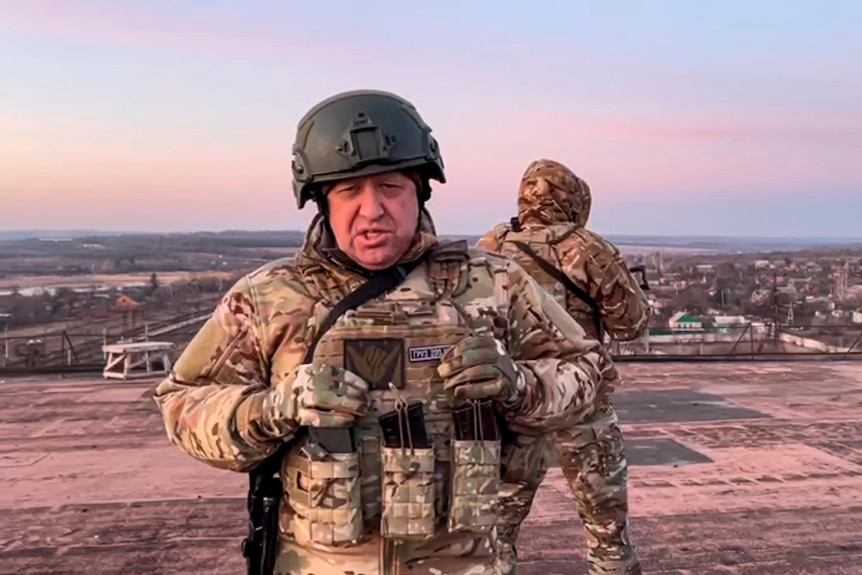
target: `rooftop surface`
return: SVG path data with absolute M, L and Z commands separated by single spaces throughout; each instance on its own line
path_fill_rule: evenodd
M 673 364 L 625 364 L 620 367 L 628 385 L 615 400 L 627 434 L 632 532 L 648 574 L 703 575 L 746 574 L 829 575 L 862 574 L 862 363 L 796 362 L 791 363 Z M 159 416 L 150 397 L 154 382 L 125 382 L 83 378 L 49 381 L 34 378 L 5 381 L 0 387 L 0 572 L 31 575 L 158 574 L 237 574 L 245 569 L 237 546 L 244 533 L 245 476 L 209 468 L 176 450 L 166 439 Z M 584 574 L 584 538 L 572 498 L 557 469 L 551 469 L 519 541 L 524 575 Z

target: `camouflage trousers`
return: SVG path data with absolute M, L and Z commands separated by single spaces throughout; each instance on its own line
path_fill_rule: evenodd
M 642 575 L 642 570 L 637 553 L 628 536 L 627 464 L 623 442 L 623 434 L 613 407 L 608 405 L 582 425 L 559 433 L 554 437 L 526 438 L 519 436 L 505 446 L 503 474 L 504 489 L 500 520 L 498 524 L 501 557 L 505 575 L 515 575 L 517 568 L 516 542 L 522 522 L 528 515 L 538 488 L 544 478 L 550 463 L 550 449 L 554 447 L 558 462 L 576 500 L 579 515 L 584 525 L 588 549 L 587 560 L 589 575 Z

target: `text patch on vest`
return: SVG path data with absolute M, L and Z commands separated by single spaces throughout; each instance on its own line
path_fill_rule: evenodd
M 381 339 L 347 339 L 343 340 L 344 347 L 343 351 L 344 367 L 366 381 L 372 390 L 388 390 L 390 383 L 400 390 L 405 386 L 404 339 L 389 338 Z
M 418 362 L 439 361 L 445 353 L 451 346 L 447 345 L 437 345 L 435 346 L 412 347 L 408 349 L 408 353 L 409 361 L 414 363 Z

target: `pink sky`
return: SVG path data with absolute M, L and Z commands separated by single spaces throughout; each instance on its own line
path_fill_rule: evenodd
M 564 161 L 591 183 L 602 223 L 623 234 L 647 209 L 664 215 L 688 203 L 721 202 L 795 201 L 817 195 L 841 197 L 862 187 L 862 81 L 846 72 L 853 63 L 839 57 L 824 65 L 801 46 L 776 49 L 774 54 L 713 54 L 696 40 L 665 53 L 659 44 L 652 53 L 608 42 L 599 32 L 572 39 L 527 27 L 515 42 L 504 18 L 484 21 L 479 39 L 468 13 L 443 34 L 411 30 L 404 22 L 371 8 L 331 29 L 328 35 L 307 32 L 327 15 L 258 1 L 230 11 L 224 4 L 153 8 L 153 4 L 34 0 L 24 3 L 0 0 L 0 75 L 8 79 L 9 98 L 0 98 L 0 228 L 85 228 L 165 230 L 303 227 L 311 213 L 297 213 L 291 191 L 290 151 L 296 123 L 310 105 L 336 91 L 364 87 L 394 90 L 413 100 L 434 129 L 444 152 L 449 184 L 439 187 L 432 205 L 442 230 L 479 233 L 514 210 L 517 181 L 528 162 L 542 156 Z M 614 209 L 630 205 L 634 215 L 613 219 Z M 792 49 L 808 54 L 807 68 L 801 69 Z M 598 15 L 593 28 L 607 25 Z

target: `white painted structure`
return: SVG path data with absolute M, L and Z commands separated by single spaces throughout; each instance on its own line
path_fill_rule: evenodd
M 103 351 L 107 356 L 107 362 L 103 372 L 103 377 L 123 380 L 155 377 L 168 375 L 172 367 L 169 351 L 175 344 L 168 342 L 148 342 L 122 343 L 103 345 Z

